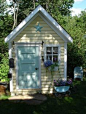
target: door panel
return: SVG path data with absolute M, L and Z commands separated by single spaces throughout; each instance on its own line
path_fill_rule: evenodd
M 19 89 L 36 88 L 39 88 L 40 86 L 39 72 L 39 47 L 37 46 L 18 46 L 17 50 L 18 56 L 18 83 Z M 36 69 L 37 67 L 38 69 Z

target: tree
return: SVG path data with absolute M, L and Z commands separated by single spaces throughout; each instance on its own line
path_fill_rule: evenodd
M 3 8 L 5 10 L 0 10 L 2 11 L 0 12 L 13 14 L 14 21 L 13 28 L 13 29 L 21 22 L 18 22 L 26 17 L 24 16 L 27 15 L 34 9 L 35 9 L 35 7 L 39 5 L 39 4 L 43 6 L 53 17 L 57 20 L 59 16 L 60 15 L 64 16 L 65 15 L 70 15 L 70 8 L 73 6 L 74 0 L 63 0 L 65 1 L 61 0 L 45 0 L 47 1 L 43 0 L 27 0 L 29 1 L 25 0 L 5 0 L 8 2 L 5 2 L 4 0 L 0 0 L 3 1 L 2 6 L 1 4 L 1 9 Z M 22 19 L 19 19 L 20 15 L 22 18 Z M 5 4 L 5 7 L 4 5 Z
M 68 44 L 68 76 L 74 77 L 73 76 L 73 72 L 75 67 L 78 66 L 83 66 L 81 67 L 86 68 L 86 39 L 83 37 L 85 33 L 85 27 L 84 25 L 86 24 L 83 24 L 83 19 L 80 15 L 80 17 L 74 16 L 76 17 L 69 17 L 68 20 L 66 20 L 65 21 L 66 24 L 64 24 L 64 27 L 67 31 L 72 37 L 73 38 L 73 42 L 72 44 Z M 66 21 L 67 21 L 69 22 L 67 23 Z
M 5 16 L 0 16 L 0 81 L 8 81 L 7 75 L 8 73 L 9 68 L 8 63 L 8 46 L 4 41 L 4 39 L 12 30 L 13 21 L 12 16 L 4 15 Z

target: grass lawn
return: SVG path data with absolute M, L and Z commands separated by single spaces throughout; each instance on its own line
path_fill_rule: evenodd
M 46 101 L 40 105 L 30 105 L 23 103 L 15 103 L 11 102 L 6 98 L 4 97 L 0 98 L 1 99 L 0 102 L 0 114 L 86 114 L 86 81 L 84 80 L 83 82 L 77 81 L 76 86 L 77 86 L 76 91 L 71 93 L 70 97 L 66 97 L 59 99 L 61 98 L 57 98 L 52 95 L 47 95 L 47 101 Z

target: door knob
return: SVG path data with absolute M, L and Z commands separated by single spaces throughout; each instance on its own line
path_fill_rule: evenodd
M 35 70 L 38 70 L 38 68 L 35 68 Z

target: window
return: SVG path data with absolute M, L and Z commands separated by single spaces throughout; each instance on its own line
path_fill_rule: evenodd
M 45 60 L 50 60 L 54 62 L 55 62 L 55 59 L 57 59 L 59 63 L 60 61 L 60 46 L 54 45 L 45 45 Z

